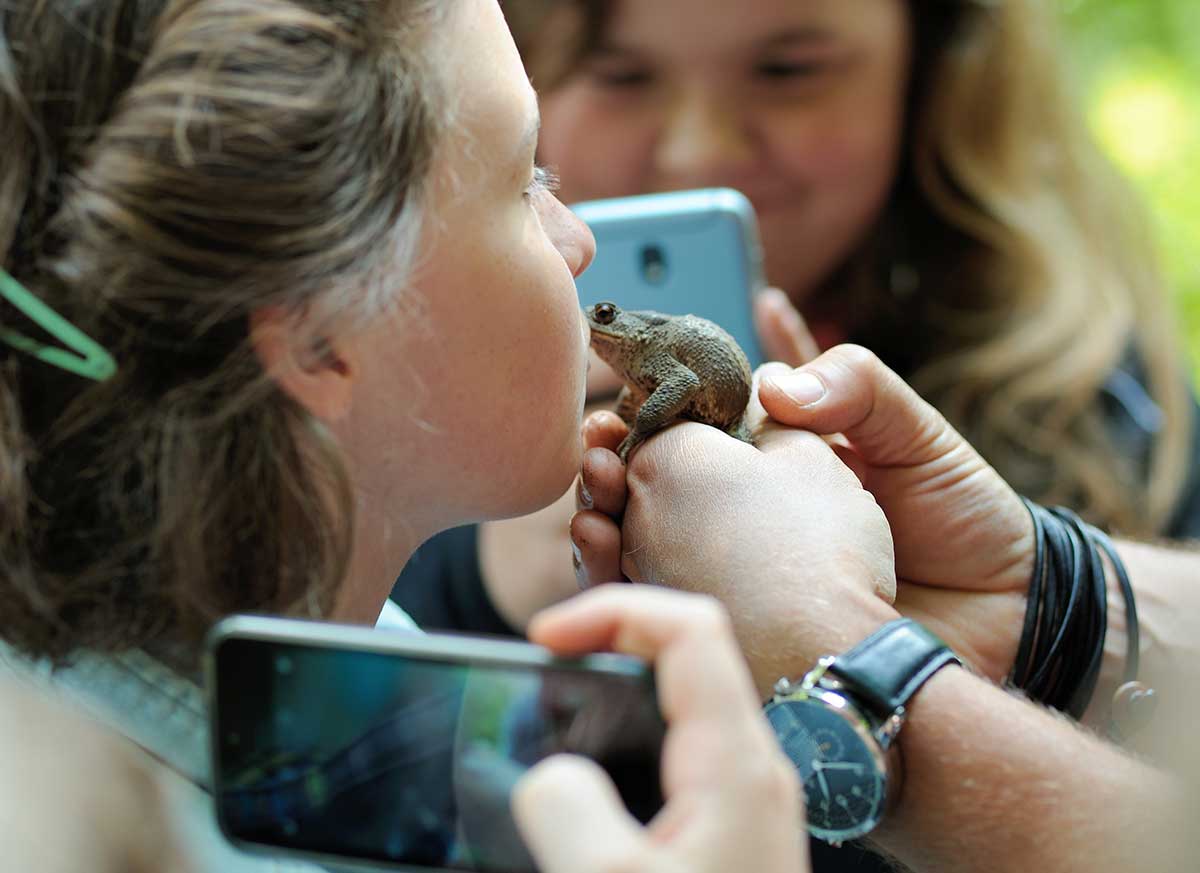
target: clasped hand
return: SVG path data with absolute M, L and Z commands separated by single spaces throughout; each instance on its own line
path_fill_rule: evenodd
M 870 352 L 857 346 L 838 346 L 798 369 L 771 363 L 758 370 L 749 416 L 755 439 L 753 447 L 698 423 L 679 423 L 651 439 L 623 466 L 612 450 L 624 435 L 624 424 L 612 413 L 595 413 L 585 424 L 586 451 L 571 531 L 581 586 L 624 580 L 645 582 L 713 594 L 731 610 L 737 635 L 763 695 L 778 677 L 802 674 L 820 655 L 842 651 L 900 612 L 926 623 L 982 674 L 999 681 L 1012 667 L 1032 564 L 1032 524 L 1016 494 L 950 425 Z

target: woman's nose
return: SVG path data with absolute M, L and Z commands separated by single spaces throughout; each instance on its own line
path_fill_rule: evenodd
M 548 196 L 551 202 L 550 213 L 544 220 L 549 236 L 570 270 L 573 277 L 577 277 L 584 272 L 594 258 L 596 247 L 595 239 L 589 227 L 577 216 L 553 196 Z
M 656 147 L 655 157 L 661 177 L 675 187 L 701 187 L 713 184 L 727 183 L 728 179 L 737 177 L 753 159 L 753 144 L 736 108 L 725 104 L 711 94 L 691 92 L 679 95 L 668 111 Z

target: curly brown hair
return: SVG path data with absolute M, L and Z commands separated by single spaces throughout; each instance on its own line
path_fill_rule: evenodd
M 436 0 L 52 0 L 0 2 L 0 128 L 5 134 L 0 169 L 0 267 L 110 350 L 120 366 L 115 378 L 95 385 L 4 348 L 0 359 L 0 636 L 30 655 L 61 659 L 77 648 L 109 651 L 145 646 L 186 663 L 214 619 L 238 609 L 321 615 L 348 568 L 353 517 L 350 480 L 336 443 L 315 419 L 267 379 L 249 343 L 249 315 L 271 305 L 341 319 L 368 319 L 390 303 L 398 283 L 372 281 L 383 269 L 404 275 L 419 237 L 421 196 L 439 128 L 435 75 L 424 50 Z M 17 323 L 17 311 L 2 305 L 0 323 Z

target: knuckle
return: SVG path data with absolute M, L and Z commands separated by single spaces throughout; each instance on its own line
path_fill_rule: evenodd
M 847 369 L 853 372 L 871 371 L 883 367 L 882 363 L 876 354 L 864 346 L 849 343 L 837 346 L 834 350 L 841 364 Z

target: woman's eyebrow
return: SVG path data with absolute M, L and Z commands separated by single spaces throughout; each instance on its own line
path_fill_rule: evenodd
M 757 51 L 765 51 L 797 47 L 826 45 L 836 40 L 836 34 L 832 29 L 818 25 L 799 25 L 770 33 L 752 42 Z M 605 38 L 587 52 L 589 57 L 604 60 L 635 60 L 643 56 L 643 52 L 636 47 L 620 43 L 609 38 Z
M 759 45 L 763 49 L 774 49 L 808 45 L 818 45 L 828 43 L 835 38 L 834 32 L 829 29 L 814 25 L 787 29 L 773 34 L 760 41 Z

